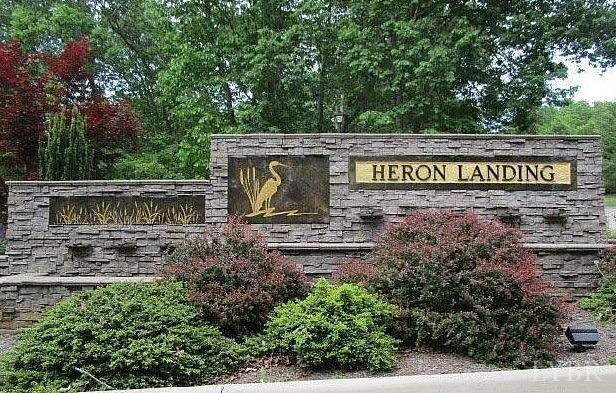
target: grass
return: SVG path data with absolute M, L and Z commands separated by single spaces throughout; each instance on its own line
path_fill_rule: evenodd
M 608 207 L 615 207 L 616 209 L 616 194 L 605 195 L 605 206 Z

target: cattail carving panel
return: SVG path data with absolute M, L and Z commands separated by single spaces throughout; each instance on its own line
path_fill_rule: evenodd
M 205 196 L 184 196 L 157 198 L 153 197 L 132 197 L 120 196 L 116 197 L 98 196 L 77 196 L 73 197 L 50 197 L 50 204 L 49 225 L 180 225 L 203 224 L 205 220 Z

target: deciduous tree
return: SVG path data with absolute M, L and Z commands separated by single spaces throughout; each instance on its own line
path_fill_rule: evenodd
M 107 150 L 127 140 L 132 140 L 140 131 L 139 125 L 127 102 L 109 102 L 97 93 L 93 74 L 89 70 L 89 48 L 87 39 L 69 43 L 58 56 L 35 52 L 25 53 L 18 42 L 0 43 L 0 105 L 3 109 L 0 113 L 0 148 L 5 152 L 11 154 L 19 171 L 27 177 L 36 177 L 39 142 L 43 137 L 46 119 L 46 114 L 56 112 L 67 106 L 77 106 L 88 122 L 87 135 L 93 142 L 95 149 L 95 161 L 105 161 L 111 158 Z

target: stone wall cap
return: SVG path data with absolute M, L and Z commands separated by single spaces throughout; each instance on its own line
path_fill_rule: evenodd
M 283 250 L 369 250 L 373 248 L 375 244 L 371 242 L 345 243 L 323 242 L 310 242 L 312 243 L 304 242 L 293 243 L 279 242 L 269 242 L 268 247 L 272 249 Z
M 0 277 L 0 286 L 5 285 L 16 285 L 53 286 L 57 285 L 70 286 L 78 286 L 105 285 L 115 283 L 125 283 L 148 282 L 156 281 L 159 277 L 149 276 L 128 276 L 124 277 L 116 276 L 51 276 L 43 274 L 33 273 L 25 273 L 21 274 Z
M 608 243 L 525 243 L 524 247 L 531 250 L 554 250 L 577 251 L 595 251 L 605 249 L 611 245 Z
M 371 242 L 348 242 L 344 243 L 326 242 L 299 242 L 295 243 L 275 242 L 269 242 L 268 247 L 272 249 L 283 250 L 335 250 L 343 251 L 354 250 L 370 250 L 375 247 L 375 243 Z M 575 251 L 590 251 L 601 250 L 610 246 L 610 243 L 524 243 L 523 246 L 530 250 L 552 250 Z
M 361 138 L 376 139 L 390 138 L 405 139 L 480 139 L 489 140 L 493 139 L 506 140 L 522 140 L 526 139 L 533 140 L 582 140 L 586 139 L 599 140 L 601 135 L 542 135 L 524 134 L 520 135 L 512 134 L 420 134 L 398 133 L 300 133 L 296 134 L 256 133 L 251 134 L 212 134 L 211 139 L 234 139 L 238 138 L 245 139 L 274 138 L 300 138 L 313 139 L 330 138 L 353 139 Z
M 105 186 L 124 185 L 204 185 L 212 183 L 210 179 L 173 180 L 167 180 L 163 179 L 159 180 L 153 179 L 151 180 L 90 180 L 68 181 L 8 181 L 5 183 L 9 186 L 73 186 L 77 187 L 82 186 L 90 186 L 101 185 Z

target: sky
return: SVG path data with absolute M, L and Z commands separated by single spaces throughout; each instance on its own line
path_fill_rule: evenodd
M 577 85 L 580 89 L 571 97 L 575 100 L 582 100 L 590 102 L 601 101 L 616 101 L 616 67 L 609 68 L 604 73 L 600 69 L 596 69 L 592 67 L 587 63 L 582 62 L 579 66 L 585 70 L 579 74 L 577 71 L 578 66 L 567 62 L 569 70 L 567 79 L 553 82 L 553 86 L 563 88 Z

